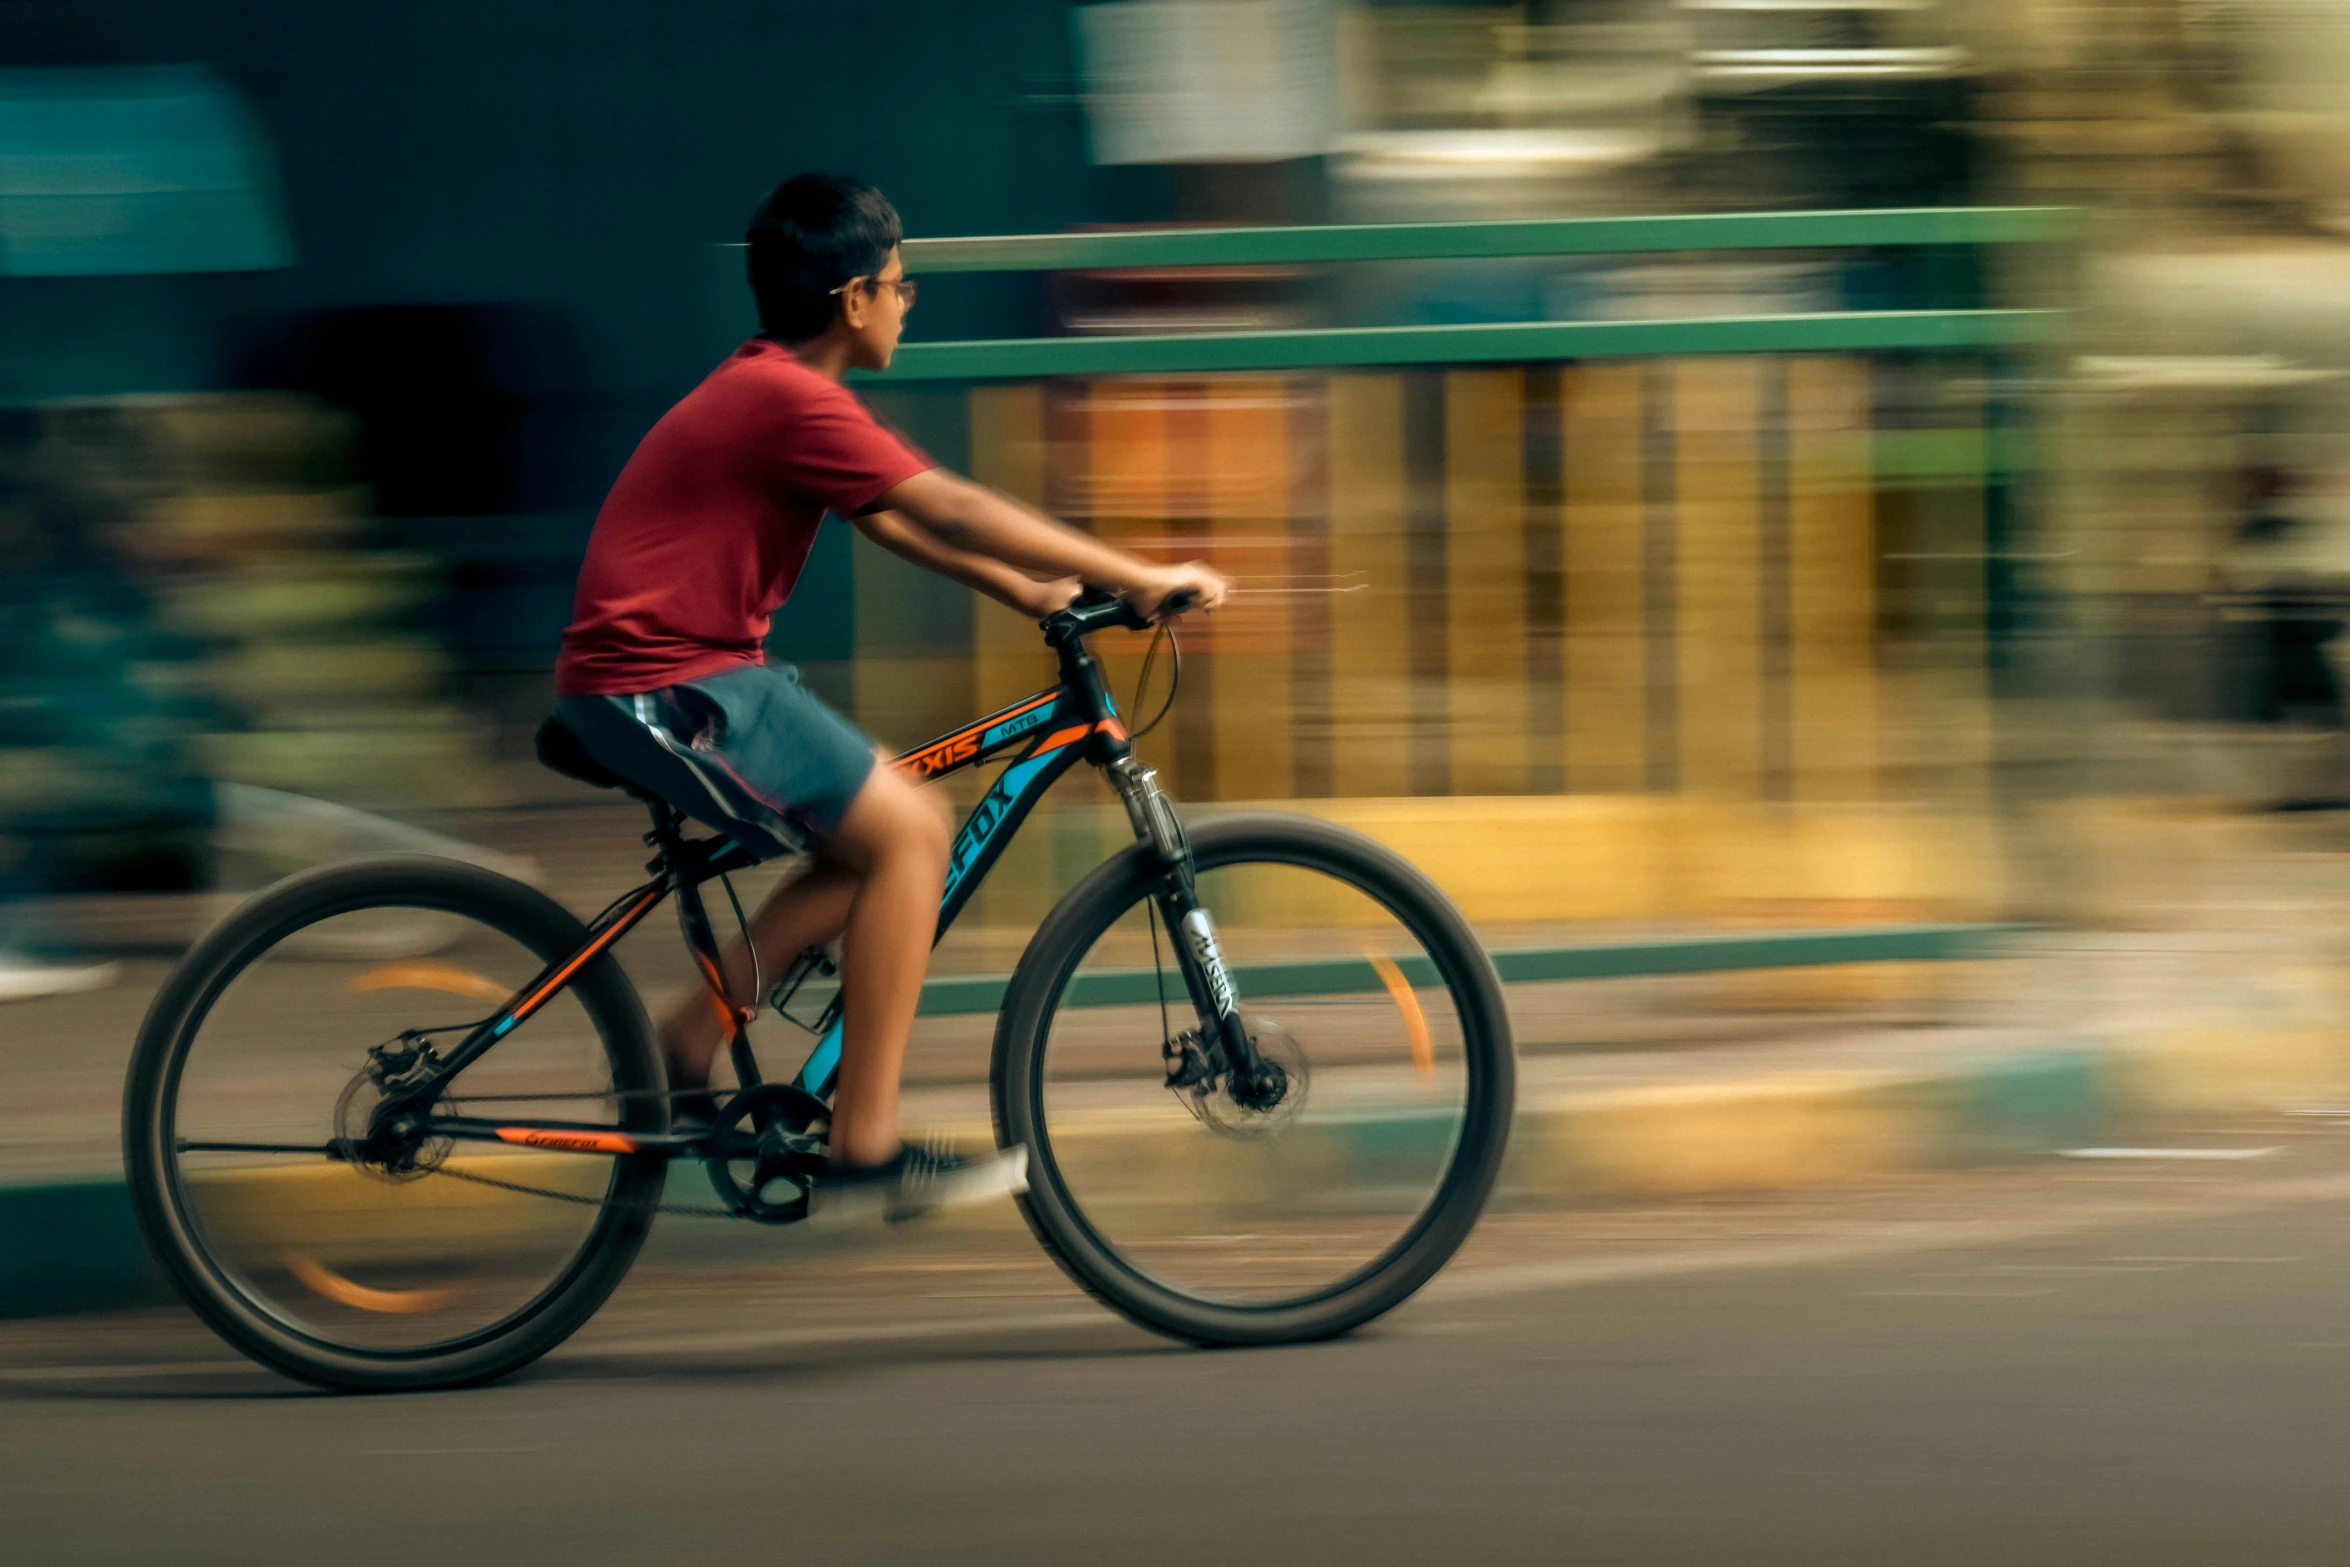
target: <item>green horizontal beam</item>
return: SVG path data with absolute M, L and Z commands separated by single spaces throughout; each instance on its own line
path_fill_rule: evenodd
M 1502 980 L 1513 983 L 1614 978 L 1873 962 L 1962 960 L 1984 956 L 1987 942 L 2032 929 L 2018 923 L 1914 925 L 1723 935 L 1496 952 L 1492 955 Z
M 1946 961 L 1981 956 L 1988 939 L 2029 929 L 2009 924 L 1943 924 L 1724 935 L 1498 951 L 1491 956 L 1506 983 L 1566 981 L 1890 961 Z M 1378 992 L 1385 984 L 1365 958 L 1343 957 L 1237 967 L 1231 977 L 1243 999 Z M 1063 1006 L 1078 1007 L 1156 1004 L 1161 984 L 1155 970 L 1103 970 L 1076 977 L 1063 997 Z M 1009 982 L 1004 975 L 938 977 L 924 984 L 920 1010 L 925 1016 L 990 1013 L 999 1009 Z M 1421 957 L 1404 959 L 1398 966 L 1415 986 L 1437 983 L 1433 964 Z M 1185 1002 L 1180 977 L 1168 975 L 1169 999 Z
M 1985 207 L 1681 215 L 1482 222 L 1156 230 L 907 240 L 902 249 L 909 271 L 925 273 L 1279 264 L 1611 254 L 1706 250 L 2017 243 L 2066 239 L 2078 232 L 2081 217 L 2075 209 L 2052 207 Z
M 1983 349 L 2043 342 L 2055 334 L 2061 311 L 2004 309 L 1843 312 L 1763 316 L 1314 329 L 1206 334 L 982 340 L 903 345 L 880 382 L 1010 379 L 1084 375 L 1199 373 L 1736 353 Z

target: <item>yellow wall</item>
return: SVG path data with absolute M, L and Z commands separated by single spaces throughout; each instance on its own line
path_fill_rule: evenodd
M 1184 698 L 1140 750 L 1185 801 L 1292 800 L 1309 779 L 1335 797 L 1310 805 L 1386 838 L 1447 882 L 1480 919 L 1704 918 L 1808 923 L 1943 915 L 1995 906 L 2001 880 L 1981 822 L 1988 753 L 1980 484 L 1962 480 L 1889 492 L 1872 470 L 1873 369 L 1865 359 L 1801 355 L 1574 365 L 1536 373 L 1514 368 L 1098 381 L 974 389 L 969 400 L 976 476 L 1107 537 L 1167 558 L 1209 557 L 1249 590 L 1209 624 L 1187 626 Z M 978 606 L 969 658 L 860 659 L 857 700 L 902 711 L 993 708 L 1050 682 L 1035 628 L 994 605 Z M 1023 919 L 1124 830 L 1097 786 L 1080 780 L 990 887 L 987 918 Z M 1559 565 L 1557 645 L 1537 648 L 1530 569 L 1547 558 Z M 1145 638 L 1101 638 L 1116 693 L 1127 702 Z M 1538 480 L 1529 453 L 1555 440 L 1557 485 Z M 1412 541 L 1415 515 L 1442 527 L 1440 554 Z M 1979 413 L 1960 406 L 1951 422 L 1979 431 Z M 1445 671 L 1434 691 L 1413 669 Z

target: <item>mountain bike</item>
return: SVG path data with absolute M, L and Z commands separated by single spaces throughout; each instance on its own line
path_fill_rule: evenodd
M 764 1078 L 747 1030 L 754 1012 L 727 999 L 704 888 L 717 881 L 741 918 L 731 878 L 754 858 L 726 837 L 695 837 L 670 803 L 640 793 L 651 814 L 649 878 L 586 923 L 530 885 L 455 860 L 392 856 L 319 867 L 258 893 L 194 946 L 160 990 L 140 1030 L 125 1097 L 126 1166 L 146 1240 L 196 1314 L 248 1356 L 295 1377 L 346 1390 L 410 1389 L 480 1382 L 521 1368 L 578 1329 L 618 1285 L 652 1226 L 673 1160 L 701 1161 L 722 1215 L 772 1225 L 805 1219 L 843 1033 L 829 955 L 813 949 L 752 993 L 814 1042 L 789 1082 Z M 1365 837 L 1316 819 L 1252 811 L 1187 822 L 1139 759 L 1086 638 L 1109 628 L 1150 629 L 1121 598 L 1093 592 L 1041 623 L 1059 683 L 902 756 L 896 764 L 923 780 L 1008 758 L 954 838 L 938 931 L 949 929 L 1044 793 L 1082 761 L 1102 771 L 1134 839 L 1082 878 L 1041 922 L 1008 979 L 934 978 L 939 1011 L 995 1009 L 989 1090 L 996 1145 L 1028 1149 L 1027 1224 L 1069 1277 L 1135 1323 L 1201 1345 L 1269 1344 L 1336 1336 L 1398 1305 L 1432 1276 L 1466 1239 L 1495 1182 L 1510 1122 L 1515 1071 L 1509 1019 L 1494 968 L 1459 911 L 1415 868 Z M 725 1023 L 735 1078 L 712 1124 L 679 1124 L 641 1000 L 612 949 L 665 899 L 673 899 L 693 964 Z M 539 735 L 542 760 L 583 782 L 626 788 L 553 723 Z

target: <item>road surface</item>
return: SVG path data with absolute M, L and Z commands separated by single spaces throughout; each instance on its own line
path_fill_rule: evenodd
M 0 1557 L 12 1563 L 1297 1563 L 2159 1563 L 2338 1564 L 2350 1555 L 2350 1134 L 2321 1125 L 2231 1131 L 2204 1142 L 2279 1149 L 2243 1162 L 2066 1164 L 1820 1195 L 1492 1216 L 1463 1259 L 1420 1299 L 1349 1341 L 1279 1350 L 1207 1353 L 1165 1344 L 1106 1317 L 1058 1280 L 1019 1231 L 999 1222 L 853 1242 L 657 1254 L 586 1333 L 521 1379 L 464 1393 L 382 1398 L 322 1396 L 244 1367 L 174 1312 L 0 1326 Z

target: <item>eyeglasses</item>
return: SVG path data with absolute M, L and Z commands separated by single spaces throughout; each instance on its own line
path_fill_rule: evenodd
M 918 293 L 918 282 L 910 278 L 887 279 L 856 277 L 827 292 L 831 295 L 839 295 L 863 281 L 876 290 L 886 287 L 896 291 L 902 309 L 911 310 L 915 306 Z

